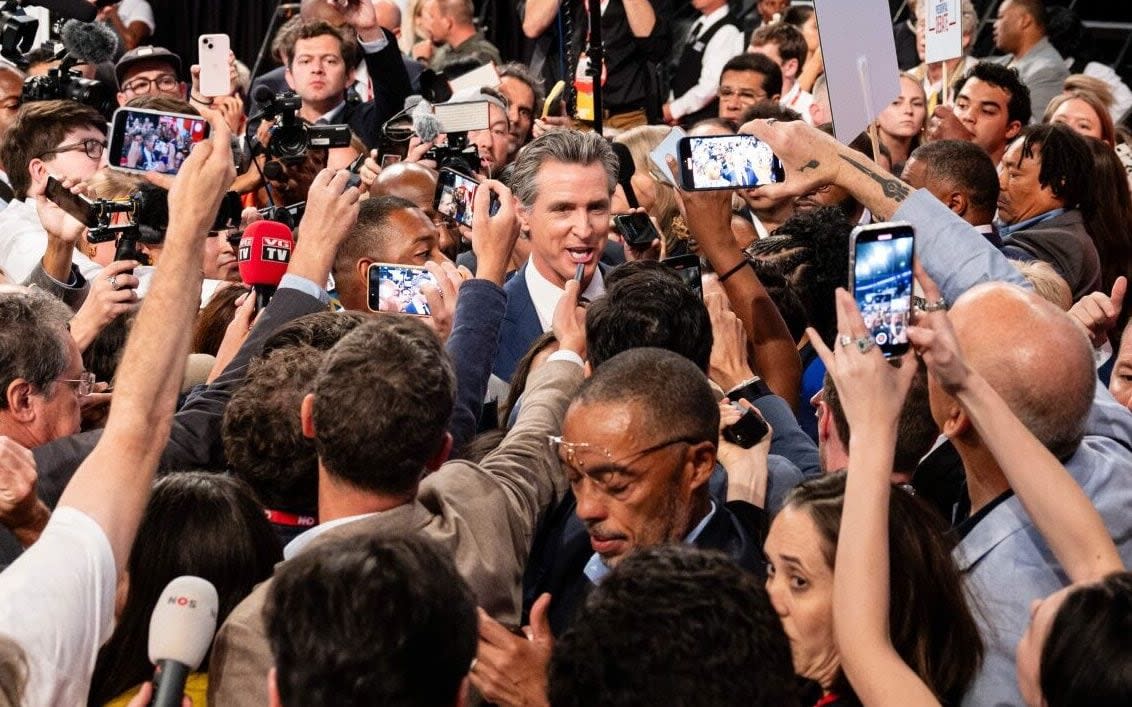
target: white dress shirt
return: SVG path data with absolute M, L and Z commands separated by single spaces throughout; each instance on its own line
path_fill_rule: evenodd
M 554 311 L 564 291 L 542 276 L 529 258 L 524 270 L 527 287 L 544 332 L 551 329 Z M 595 271 L 590 283 L 579 296 L 591 301 L 605 293 L 605 289 L 602 274 L 599 266 Z
M 723 67 L 732 58 L 744 52 L 743 34 L 739 28 L 729 24 L 719 29 L 710 39 L 704 48 L 699 82 L 679 97 L 671 95 L 669 108 L 673 118 L 679 118 L 704 108 L 716 97 Z M 694 24 L 689 37 L 701 35 L 725 17 L 730 9 L 725 3 L 722 7 L 705 16 L 701 16 Z

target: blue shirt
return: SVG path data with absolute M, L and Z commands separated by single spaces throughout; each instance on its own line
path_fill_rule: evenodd
M 1056 217 L 1066 212 L 1066 208 L 1058 208 L 1046 212 L 1017 223 L 1011 225 L 1001 224 L 998 225 L 999 238 L 1006 238 L 1015 232 L 1023 230 L 1037 224 Z

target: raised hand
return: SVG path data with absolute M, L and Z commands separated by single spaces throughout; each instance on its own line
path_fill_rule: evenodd
M 473 686 L 490 702 L 506 707 L 527 707 L 547 704 L 547 673 L 553 641 L 547 614 L 551 597 L 543 593 L 531 608 L 531 625 L 522 628 L 525 638 L 514 634 L 480 609 L 479 646 L 470 676 Z
M 1094 347 L 1101 347 L 1108 339 L 1108 334 L 1116 325 L 1119 319 L 1127 290 L 1128 278 L 1121 276 L 1115 280 L 1110 296 L 1100 292 L 1093 292 L 1081 298 L 1070 308 L 1069 313 L 1088 335 Z
M 580 285 L 577 281 L 572 279 L 566 283 L 563 293 L 555 309 L 552 321 L 552 328 L 559 343 L 560 350 L 572 350 L 585 360 L 586 354 L 585 309 L 578 304 Z
M 472 236 L 472 247 L 477 259 L 477 277 L 502 285 L 514 246 L 520 230 L 516 209 L 516 201 L 511 190 L 502 183 L 495 180 L 484 180 L 476 190 L 473 203 Z M 490 214 L 491 199 L 493 195 L 498 199 L 499 209 L 494 215 Z
M 967 385 L 971 372 L 962 357 L 956 335 L 946 312 L 941 309 L 928 312 L 917 312 L 914 320 L 915 324 L 907 329 L 909 340 L 929 371 L 948 394 L 955 395 Z M 916 277 L 920 284 L 928 303 L 942 302 L 938 286 L 916 262 Z
M 139 279 L 130 272 L 140 265 L 134 260 L 112 262 L 100 271 L 90 282 L 90 290 L 83 304 L 70 322 L 70 333 L 80 349 L 85 351 L 103 329 L 118 317 L 131 311 L 138 301 L 136 289 L 139 285 Z

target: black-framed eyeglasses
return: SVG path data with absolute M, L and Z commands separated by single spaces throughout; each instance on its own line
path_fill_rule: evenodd
M 166 92 L 173 92 L 178 90 L 180 86 L 179 80 L 175 75 L 166 73 L 152 79 L 144 77 L 139 77 L 128 82 L 122 86 L 124 92 L 135 94 L 146 94 L 150 92 L 155 84 L 159 91 Z
M 66 144 L 47 151 L 41 154 L 40 158 L 47 157 L 48 155 L 59 154 L 72 151 L 83 151 L 90 159 L 97 160 L 101 158 L 104 151 L 108 146 L 107 142 L 93 138 L 88 138 L 76 143 Z

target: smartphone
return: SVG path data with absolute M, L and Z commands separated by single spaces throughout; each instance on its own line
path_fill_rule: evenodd
M 762 440 L 769 431 L 768 425 L 758 414 L 736 402 L 730 403 L 741 415 L 738 421 L 724 429 L 722 433 L 724 439 L 745 449 L 749 449 Z
M 136 108 L 120 108 L 114 113 L 111 125 L 108 153 L 108 165 L 113 168 L 133 172 L 155 171 L 170 174 L 176 174 L 194 146 L 209 136 L 210 126 L 206 119 L 199 116 Z
M 649 158 L 656 169 L 657 176 L 663 177 L 662 181 L 675 187 L 679 182 L 667 164 L 666 157 L 670 155 L 679 162 L 678 149 L 679 142 L 687 136 L 685 132 L 681 127 L 677 126 L 672 128 L 664 139 L 649 154 Z
M 909 224 L 904 222 L 889 222 L 856 227 L 851 233 L 850 256 L 851 291 L 872 339 L 886 357 L 902 355 L 908 348 L 907 327 L 909 323 L 913 291 L 914 228 Z
M 200 66 L 200 94 L 206 97 L 216 97 L 230 95 L 231 88 L 228 58 L 230 51 L 230 41 L 227 34 L 206 34 L 200 36 L 198 40 L 198 62 Z
M 660 262 L 673 269 L 688 286 L 692 288 L 701 299 L 703 298 L 703 291 L 701 277 L 700 261 L 698 256 L 693 254 L 666 258 Z
M 372 263 L 368 271 L 368 303 L 370 311 L 381 312 L 390 312 L 422 316 L 429 316 L 431 312 L 421 288 L 425 284 L 437 284 L 434 276 L 423 267 L 381 263 Z
M 84 196 L 72 192 L 53 176 L 49 176 L 45 190 L 45 196 L 77 220 L 90 228 L 98 225 L 97 215 L 92 202 Z
M 440 170 L 434 200 L 434 206 L 437 212 L 449 217 L 459 224 L 470 227 L 472 223 L 473 204 L 476 191 L 479 185 L 479 181 L 451 169 L 445 168 Z
M 782 181 L 784 177 L 784 169 L 770 146 L 751 135 L 726 135 L 719 136 L 685 137 L 677 143 L 681 182 L 685 190 L 742 189 Z
M 627 214 L 617 214 L 612 217 L 613 223 L 616 229 L 630 246 L 636 248 L 646 248 L 651 245 L 653 241 L 661 237 L 647 213 L 636 212 Z

